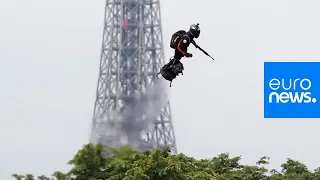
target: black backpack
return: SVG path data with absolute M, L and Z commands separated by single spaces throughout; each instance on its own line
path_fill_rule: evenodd
M 174 49 L 176 49 L 179 42 L 182 36 L 186 34 L 187 32 L 183 30 L 180 30 L 176 32 L 172 35 L 170 43 L 170 47 Z

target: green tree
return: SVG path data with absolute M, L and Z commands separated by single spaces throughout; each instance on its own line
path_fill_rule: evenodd
M 107 159 L 102 155 L 104 155 L 105 149 L 103 146 L 99 144 L 99 145 L 88 144 L 83 147 L 83 148 L 79 150 L 73 158 L 73 159 L 68 162 L 69 165 L 73 165 L 74 167 L 66 175 L 59 173 L 55 174 L 61 178 L 65 178 L 68 176 L 73 176 L 77 178 L 77 180 L 87 180 L 91 178 L 100 177 L 105 168 Z
M 23 180 L 25 176 L 24 175 L 14 174 L 11 176 L 13 177 L 17 180 Z
M 38 176 L 38 180 L 52 180 L 50 178 L 44 175 L 40 176 Z
M 241 156 L 232 157 L 227 153 L 222 153 L 212 158 L 198 160 L 192 157 L 187 156 L 182 153 L 172 155 L 170 148 L 160 149 L 152 151 L 139 152 L 132 149 L 127 146 L 118 149 L 112 148 L 107 148 L 101 145 L 97 145 L 87 144 L 80 149 L 68 163 L 72 167 L 70 171 L 65 173 L 57 171 L 52 174 L 52 179 L 59 180 L 99 180 L 103 179 L 108 180 L 320 180 L 320 168 L 314 170 L 314 172 L 309 171 L 306 165 L 295 160 L 289 159 L 281 165 L 281 171 L 269 170 L 263 166 L 269 164 L 270 157 L 262 156 L 254 165 L 244 165 L 240 163 Z M 34 178 L 32 174 L 22 175 L 15 174 L 11 175 L 18 180 L 33 180 Z M 38 176 L 38 180 L 50 180 L 45 176 Z M 266 175 L 269 171 L 271 175 Z
M 270 179 L 273 180 L 315 180 L 316 174 L 309 171 L 306 165 L 298 161 L 288 158 L 286 162 L 281 165 L 282 171 L 281 169 L 281 173 L 274 170 L 272 170 L 272 175 Z
M 69 180 L 70 178 L 71 177 L 67 174 L 63 173 L 59 171 L 55 171 L 52 175 L 55 179 L 60 180 Z
M 34 177 L 34 175 L 30 174 L 26 174 L 25 179 L 26 180 L 35 180 Z

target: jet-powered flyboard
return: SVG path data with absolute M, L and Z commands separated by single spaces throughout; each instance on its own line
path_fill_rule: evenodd
M 169 63 L 165 64 L 161 69 L 159 73 L 156 75 L 161 74 L 162 76 L 162 77 L 168 81 L 170 81 L 170 88 L 172 83 L 172 81 L 177 77 L 175 76 L 179 76 L 179 74 L 181 74 L 183 75 L 184 66 L 183 65 L 180 61 L 176 62 L 174 62 L 175 60 L 176 59 L 172 58 Z M 201 51 L 206 55 L 208 56 L 213 60 L 214 60 L 207 52 L 197 45 L 194 46 Z

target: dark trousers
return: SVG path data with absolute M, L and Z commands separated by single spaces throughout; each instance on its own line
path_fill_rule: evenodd
M 180 61 L 183 56 L 184 58 L 184 55 L 177 49 L 175 49 L 175 53 L 174 58 L 175 60 Z
M 170 60 L 170 63 L 169 61 L 168 66 L 172 65 L 173 64 L 179 63 L 182 57 L 184 57 L 184 56 L 176 47 L 175 51 L 174 58 Z

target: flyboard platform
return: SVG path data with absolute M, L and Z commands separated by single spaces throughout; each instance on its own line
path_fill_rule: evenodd
M 160 72 L 156 75 L 157 77 L 160 73 L 162 77 L 166 80 L 170 82 L 170 88 L 172 85 L 172 81 L 180 74 L 184 75 L 183 74 L 184 67 L 183 65 L 180 61 L 174 64 L 170 65 L 169 66 L 170 62 L 162 67 L 160 70 Z

